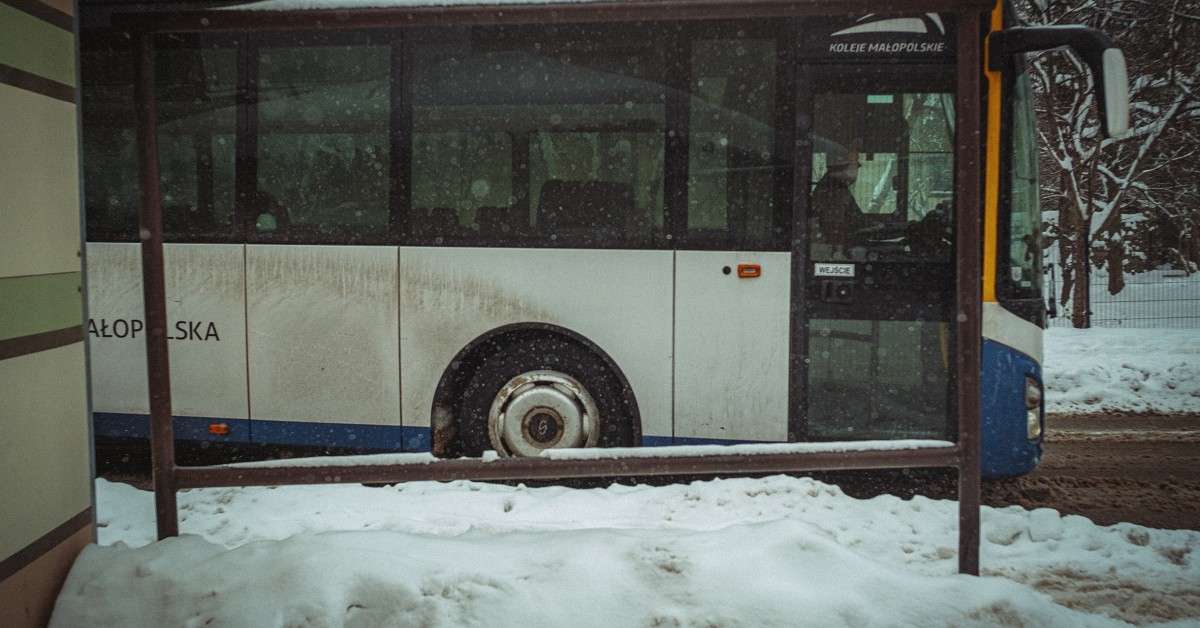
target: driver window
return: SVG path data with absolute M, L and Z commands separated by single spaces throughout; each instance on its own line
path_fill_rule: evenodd
M 954 118 L 952 93 L 924 77 L 904 85 L 902 75 L 871 80 L 860 72 L 814 72 L 814 85 L 822 88 L 813 95 L 813 138 L 812 175 L 807 225 L 810 257 L 813 261 L 950 261 L 952 252 L 953 128 Z

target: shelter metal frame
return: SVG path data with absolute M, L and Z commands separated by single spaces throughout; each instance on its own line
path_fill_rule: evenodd
M 985 0 L 749 0 L 630 0 L 553 4 L 406 7 L 402 9 L 367 9 L 284 11 L 217 10 L 128 15 L 116 22 L 135 37 L 135 95 L 139 193 L 139 222 L 145 311 L 153 477 L 159 539 L 178 535 L 177 490 L 200 487 L 346 483 L 384 483 L 429 480 L 539 480 L 596 477 L 921 468 L 952 468 L 958 471 L 960 573 L 978 575 L 980 528 L 980 409 L 982 282 L 982 82 L 984 45 L 980 19 L 993 5 Z M 700 455 L 674 454 L 667 448 L 659 455 L 586 459 L 509 458 L 496 460 L 449 459 L 420 464 L 403 464 L 245 467 L 231 466 L 184 467 L 176 466 L 172 422 L 163 251 L 163 229 L 156 124 L 154 34 L 171 32 L 271 31 L 334 28 L 399 28 L 445 24 L 474 25 L 635 20 L 732 18 L 907 13 L 917 10 L 957 15 L 957 42 L 955 187 L 957 250 L 956 313 L 957 441 L 948 447 L 902 450 L 855 449 L 854 442 L 845 443 L 847 451 Z

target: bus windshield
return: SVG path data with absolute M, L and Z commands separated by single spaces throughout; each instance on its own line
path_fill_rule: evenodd
M 1012 298 L 1037 298 L 1041 296 L 1043 276 L 1040 197 L 1037 150 L 1037 129 L 1030 78 L 1024 64 L 1020 64 L 1021 70 L 1014 80 L 1012 107 L 1011 172 L 1010 176 L 1008 270 Z

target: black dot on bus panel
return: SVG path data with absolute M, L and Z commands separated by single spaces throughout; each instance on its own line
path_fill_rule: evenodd
M 724 266 L 722 270 L 723 274 L 727 275 L 731 274 L 732 270 L 729 266 Z

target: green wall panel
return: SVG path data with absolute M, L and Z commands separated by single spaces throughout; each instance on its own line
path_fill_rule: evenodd
M 4 340 L 81 325 L 82 321 L 81 272 L 6 278 L 0 278 L 0 340 Z
M 74 34 L 5 4 L 0 4 L 0 63 L 70 86 L 75 85 Z

